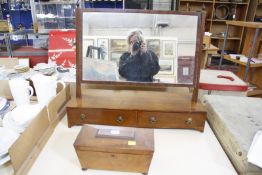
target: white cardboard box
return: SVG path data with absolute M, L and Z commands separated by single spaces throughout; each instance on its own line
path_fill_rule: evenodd
M 43 148 L 46 143 L 53 132 L 56 126 L 66 111 L 64 106 L 70 97 L 70 89 L 68 85 L 64 88 L 58 87 L 57 96 L 51 100 L 47 106 L 43 108 L 41 112 L 40 112 L 16 141 L 9 150 L 9 154 L 11 159 L 11 164 L 14 170 L 14 174 L 19 175 L 27 174 L 31 167 Z M 0 81 L 1 85 L 0 94 L 6 97 L 11 95 L 9 88 L 8 81 L 3 80 Z

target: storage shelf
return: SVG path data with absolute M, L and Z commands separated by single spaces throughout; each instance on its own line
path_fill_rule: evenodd
M 240 5 L 248 5 L 248 2 L 225 2 L 217 1 L 214 3 L 219 4 L 227 4 Z
M 213 3 L 213 1 L 207 1 L 199 0 L 201 1 L 189 0 L 180 0 L 180 2 L 184 2 L 188 3 L 186 2 L 190 3 L 188 2 L 193 3 Z
M 242 38 L 238 37 L 228 37 L 227 40 L 239 40 Z M 212 39 L 224 40 L 224 37 L 221 37 L 211 36 Z
M 207 19 L 207 21 L 220 22 L 234 21 L 236 20 L 232 20 L 224 19 L 226 20 L 220 19 Z
M 75 17 L 73 16 L 69 17 L 65 17 L 57 16 L 59 17 L 50 18 L 46 17 L 48 18 L 36 18 L 39 20 L 49 20 L 62 19 L 75 19 Z
M 251 2 L 256 1 L 254 0 L 241 0 L 243 1 L 237 0 L 205 0 L 178 0 L 178 9 L 185 9 L 187 2 L 190 6 L 186 8 L 191 8 L 191 11 L 196 11 L 201 10 L 201 7 L 205 7 L 206 14 L 205 27 L 205 31 L 208 31 L 214 34 L 211 38 L 213 44 L 218 47 L 220 43 L 220 42 L 224 40 L 224 37 L 220 37 L 220 35 L 214 35 L 220 33 L 224 31 L 226 28 L 228 22 L 233 23 L 236 21 L 246 21 L 247 17 L 248 8 Z M 244 27 L 242 26 L 231 27 L 230 25 L 231 31 L 230 29 L 229 35 L 233 37 L 228 37 L 229 42 L 232 46 L 233 51 L 237 53 L 240 49 L 244 32 Z M 236 7 L 236 19 L 232 19 L 232 17 L 231 17 L 224 19 L 220 19 L 216 18 L 216 8 L 221 5 L 224 5 L 229 7 L 230 12 L 231 12 L 231 8 Z M 223 13 L 223 9 L 219 9 L 219 13 Z
M 77 2 L 76 2 L 70 1 L 72 2 L 68 1 L 62 2 L 64 1 L 60 2 L 54 2 L 56 1 L 52 2 L 35 2 L 36 5 L 62 5 L 73 4 L 77 4 Z
M 229 20 L 217 19 L 207 19 L 214 22 L 224 22 Z
M 253 28 L 257 28 L 261 29 L 262 27 L 262 23 L 258 22 L 251 22 L 253 23 L 242 21 L 227 21 L 227 24 L 230 25 L 235 26 L 246 27 Z
M 246 66 L 247 64 L 247 62 L 243 62 L 230 57 L 229 55 L 224 55 L 224 59 L 232 62 L 237 63 L 241 65 Z M 262 63 L 252 64 L 251 62 L 250 66 L 251 68 L 258 67 L 262 67 Z

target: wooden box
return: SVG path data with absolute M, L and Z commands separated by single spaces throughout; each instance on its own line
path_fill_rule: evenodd
M 51 135 L 52 133 L 49 126 L 50 124 L 48 120 L 48 111 L 46 107 L 44 107 L 41 111 L 30 124 L 26 129 L 19 137 L 12 146 L 8 150 L 11 161 L 12 166 L 16 175 L 23 175 L 27 174 L 34 162 L 38 156 Z
M 8 32 L 9 30 L 9 28 L 7 20 L 0 20 L 0 32 Z
M 205 48 L 209 48 L 211 43 L 211 37 L 210 36 L 206 36 L 206 34 L 203 38 L 203 43 L 205 46 Z
M 6 70 L 7 69 L 13 69 L 14 67 L 15 66 L 19 64 L 19 62 L 18 58 L 11 58 L 5 57 L 7 58 L 0 58 L 0 65 L 4 66 Z
M 77 138 L 74 144 L 75 149 L 81 165 L 83 170 L 90 169 L 108 170 L 128 172 L 134 172 L 147 174 L 150 166 L 154 151 L 154 134 L 152 129 L 143 129 L 131 128 L 117 127 L 93 126 L 84 125 Z

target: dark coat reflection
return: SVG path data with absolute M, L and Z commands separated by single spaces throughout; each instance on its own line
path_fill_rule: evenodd
M 157 74 L 160 69 L 159 63 L 158 62 L 158 58 L 155 53 L 149 50 L 145 51 L 147 52 L 138 52 L 137 54 L 133 55 L 129 52 L 124 53 L 120 58 L 119 67 L 119 74 L 123 77 L 127 79 L 129 81 L 151 82 L 153 81 L 153 76 Z

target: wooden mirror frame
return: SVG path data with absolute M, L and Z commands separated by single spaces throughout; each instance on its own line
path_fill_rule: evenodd
M 81 97 L 81 83 L 98 84 L 102 84 L 118 86 L 126 86 L 139 87 L 143 86 L 156 87 L 171 87 L 169 86 L 178 87 L 186 87 L 193 88 L 192 101 L 196 103 L 198 96 L 198 91 L 200 71 L 200 62 L 202 51 L 202 46 L 204 30 L 205 14 L 198 12 L 189 12 L 167 11 L 143 10 L 133 10 L 129 9 L 124 10 L 114 9 L 80 9 L 80 8 L 76 10 L 76 74 L 77 72 L 76 81 L 76 97 Z M 196 43 L 195 60 L 195 64 L 194 75 L 192 84 L 181 84 L 157 83 L 135 82 L 127 82 L 105 81 L 83 80 L 82 77 L 82 51 L 83 29 L 83 13 L 87 12 L 100 12 L 107 13 L 111 12 L 124 13 L 136 13 L 159 14 L 169 14 L 197 16 L 198 17 L 197 26 L 197 38 Z

